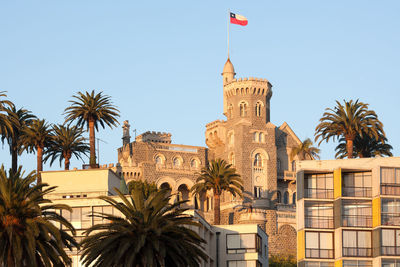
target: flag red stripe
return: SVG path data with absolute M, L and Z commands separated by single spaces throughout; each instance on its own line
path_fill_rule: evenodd
M 239 20 L 235 18 L 230 17 L 230 21 L 232 24 L 236 24 L 240 25 L 245 26 L 249 23 L 248 22 L 247 20 Z

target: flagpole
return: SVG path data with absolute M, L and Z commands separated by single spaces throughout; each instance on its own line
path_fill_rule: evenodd
M 229 29 L 230 19 L 230 10 L 228 10 L 228 20 L 227 29 L 228 27 L 227 32 L 227 42 L 228 58 L 228 60 L 230 55 L 229 54 L 229 33 L 230 27 Z

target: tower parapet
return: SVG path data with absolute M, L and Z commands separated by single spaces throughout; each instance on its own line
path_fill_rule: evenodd
M 171 142 L 171 135 L 170 133 L 160 132 L 150 131 L 148 131 L 144 133 L 137 136 L 136 138 L 136 142 L 152 142 L 165 143 L 170 144 Z

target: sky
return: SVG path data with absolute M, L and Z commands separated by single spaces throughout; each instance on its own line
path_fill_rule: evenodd
M 227 58 L 227 23 L 229 10 L 247 17 L 249 22 L 247 26 L 230 25 L 230 57 L 238 77 L 255 77 L 268 79 L 274 87 L 271 102 L 271 122 L 277 126 L 286 121 L 301 140 L 314 137 L 314 130 L 325 108 L 333 108 L 336 100 L 360 99 L 376 112 L 382 122 L 394 155 L 398 156 L 400 152 L 399 96 L 400 46 L 400 1 L 343 0 L 329 1 L 312 0 L 260 1 L 107 1 L 103 0 L 37 1 L 4 1 L 0 2 L 0 91 L 7 91 L 8 98 L 19 108 L 23 107 L 51 123 L 64 123 L 64 110 L 77 92 L 94 90 L 109 95 L 121 114 L 119 127 L 100 129 L 96 136 L 100 139 L 100 164 L 117 163 L 117 149 L 122 143 L 122 122 L 127 119 L 138 134 L 148 131 L 170 132 L 174 143 L 205 146 L 205 124 L 223 118 L 222 85 L 221 71 Z M 27 172 L 36 169 L 36 157 L 32 154 L 23 154 L 19 162 Z M 322 159 L 334 159 L 336 142 L 320 144 Z M 9 169 L 11 162 L 8 145 L 4 144 L 0 150 L 0 163 Z M 44 170 L 59 170 L 61 166 L 56 162 L 51 166 L 45 163 Z M 82 161 L 72 159 L 71 167 L 81 168 Z

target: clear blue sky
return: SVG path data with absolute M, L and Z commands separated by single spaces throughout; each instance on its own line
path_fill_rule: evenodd
M 8 91 L 9 98 L 19 107 L 24 107 L 53 123 L 63 123 L 63 111 L 72 95 L 81 90 L 102 90 L 111 97 L 121 112 L 121 122 L 127 119 L 139 133 L 149 130 L 171 132 L 174 143 L 204 146 L 205 123 L 222 118 L 222 82 L 220 74 L 227 55 L 226 40 L 228 9 L 247 17 L 250 23 L 245 27 L 231 25 L 231 58 L 238 76 L 267 78 L 273 85 L 271 121 L 279 127 L 285 120 L 301 139 L 313 137 L 315 127 L 325 108 L 335 106 L 335 99 L 359 99 L 370 104 L 384 124 L 384 128 L 395 155 L 400 153 L 399 95 L 400 47 L 400 1 L 341 0 L 333 1 L 109 1 L 72 1 L 0 1 L 0 90 Z M 117 162 L 117 149 L 121 144 L 122 129 L 102 130 L 96 135 L 106 142 L 100 145 L 100 164 Z M 22 156 L 20 163 L 28 170 L 35 169 L 35 156 L 31 154 Z M 323 159 L 334 158 L 334 142 L 321 145 Z M 10 167 L 9 147 L 5 144 L 0 152 L 0 162 Z M 79 161 L 73 160 L 72 167 L 81 166 Z M 57 162 L 51 169 L 60 169 Z

